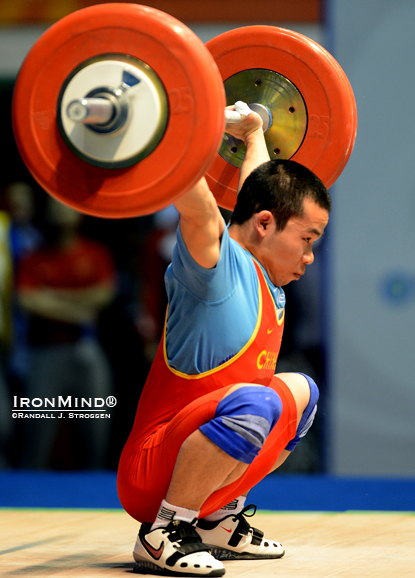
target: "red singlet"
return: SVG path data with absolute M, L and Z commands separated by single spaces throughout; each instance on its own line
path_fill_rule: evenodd
M 256 384 L 270 386 L 280 395 L 283 405 L 282 415 L 268 437 L 258 456 L 238 480 L 211 495 L 201 509 L 201 517 L 208 515 L 247 491 L 267 475 L 274 465 L 280 453 L 296 433 L 297 409 L 291 392 L 282 380 L 274 376 L 275 367 L 281 344 L 284 320 L 284 310 L 276 310 L 275 304 L 263 274 L 258 264 L 254 260 L 259 282 L 259 298 L 257 323 L 250 339 L 240 352 L 231 359 L 214 369 L 201 374 L 187 375 L 179 372 L 169 366 L 166 351 L 166 327 L 138 405 L 134 425 L 121 456 L 118 473 L 118 494 L 124 509 L 139 522 L 152 522 L 156 517 L 161 501 L 165 497 L 179 450 L 185 439 L 202 425 L 214 417 L 217 405 L 232 386 L 239 383 Z

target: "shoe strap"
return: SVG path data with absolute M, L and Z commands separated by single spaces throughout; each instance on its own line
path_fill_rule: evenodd
M 258 546 L 262 544 L 262 540 L 264 536 L 264 532 L 256 528 L 253 528 L 252 526 L 252 537 L 251 544 L 254 545 Z
M 180 550 L 186 554 L 199 551 L 208 551 L 209 549 L 206 545 L 202 543 L 202 539 L 196 531 L 193 525 L 182 521 L 173 521 L 167 526 L 166 530 L 170 541 L 179 544 Z

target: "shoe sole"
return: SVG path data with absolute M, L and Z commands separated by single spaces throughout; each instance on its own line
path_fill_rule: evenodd
M 150 562 L 144 561 L 138 561 L 133 570 L 134 573 L 145 574 L 153 574 L 165 576 L 170 576 L 203 577 L 219 577 L 225 575 L 225 569 L 219 569 L 213 570 L 209 573 L 186 573 L 182 570 L 177 572 L 161 568 L 154 564 Z
M 278 559 L 284 556 L 285 551 L 280 554 L 276 555 L 265 555 L 252 554 L 245 552 L 240 553 L 216 547 L 210 546 L 211 553 L 214 558 L 221 561 L 226 560 L 253 560 L 274 559 Z

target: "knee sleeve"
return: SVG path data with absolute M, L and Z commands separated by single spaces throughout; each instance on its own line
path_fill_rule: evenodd
M 258 454 L 271 430 L 279 419 L 282 411 L 282 403 L 278 394 L 272 389 L 265 386 L 246 386 L 236 390 L 222 399 L 218 405 L 213 419 L 199 428 L 201 432 L 226 453 L 241 462 L 250 464 Z
M 300 373 L 302 375 L 307 379 L 310 389 L 310 399 L 308 404 L 303 413 L 303 415 L 297 428 L 296 435 L 288 444 L 285 449 L 293 451 L 302 438 L 306 435 L 312 424 L 317 410 L 317 403 L 319 396 L 319 391 L 316 384 L 312 378 L 304 374 Z

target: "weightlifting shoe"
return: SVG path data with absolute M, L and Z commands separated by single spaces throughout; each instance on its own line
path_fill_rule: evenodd
M 266 559 L 279 558 L 284 555 L 285 551 L 282 545 L 278 542 L 264 538 L 264 533 L 256 528 L 251 527 L 245 517 L 250 517 L 254 515 L 256 511 L 256 506 L 250 505 L 244 508 L 238 515 L 229 515 L 218 521 L 212 522 L 202 519 L 198 520 L 196 530 L 202 540 L 211 550 L 212 555 L 219 560 L 223 560 L 240 559 L 244 560 L 253 559 Z M 254 510 L 252 514 L 245 513 L 252 509 Z
M 181 521 L 172 521 L 166 528 L 157 528 L 151 531 L 151 524 L 142 524 L 137 539 L 133 554 L 134 558 L 137 564 L 133 572 L 140 573 L 146 573 L 159 574 L 167 576 L 204 576 L 219 577 L 226 573 L 222 563 L 211 555 L 209 547 L 202 543 L 202 539 L 191 524 Z

